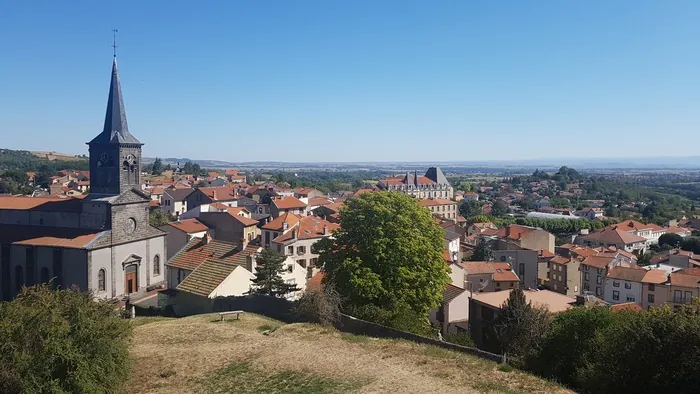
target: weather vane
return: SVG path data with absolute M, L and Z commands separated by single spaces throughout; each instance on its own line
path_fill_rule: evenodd
M 112 29 L 113 35 L 113 43 L 112 48 L 113 46 L 113 56 L 116 57 L 116 47 L 117 49 L 116 40 L 116 34 L 118 31 L 116 28 L 114 29 Z

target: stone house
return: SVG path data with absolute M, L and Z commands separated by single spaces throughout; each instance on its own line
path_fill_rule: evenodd
M 164 190 L 161 202 L 161 207 L 171 215 L 177 217 L 187 212 L 187 197 L 195 190 L 191 188 L 169 188 Z
M 171 222 L 159 228 L 167 234 L 167 260 L 173 256 L 179 251 L 193 238 L 201 238 L 210 231 L 210 228 L 205 224 L 194 218 Z

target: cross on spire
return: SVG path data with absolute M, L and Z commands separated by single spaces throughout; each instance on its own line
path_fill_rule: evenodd
M 117 49 L 116 40 L 116 34 L 118 31 L 116 28 L 114 29 L 112 29 L 113 35 L 113 43 L 112 48 L 113 46 L 113 56 L 116 57 L 116 47 Z

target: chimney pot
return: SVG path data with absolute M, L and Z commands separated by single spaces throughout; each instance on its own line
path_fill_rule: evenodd
M 328 234 L 328 228 L 326 224 L 324 224 L 323 229 L 323 234 L 326 235 Z

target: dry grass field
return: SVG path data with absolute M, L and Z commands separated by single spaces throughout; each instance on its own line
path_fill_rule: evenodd
M 136 318 L 132 351 L 134 359 L 133 374 L 127 390 L 131 393 L 342 393 L 349 392 L 372 393 L 564 393 L 568 391 L 552 383 L 481 359 L 431 346 L 420 345 L 406 341 L 377 339 L 351 335 L 309 324 L 285 324 L 253 314 L 243 314 L 240 320 L 218 321 L 218 314 L 208 314 L 179 319 L 149 318 Z

